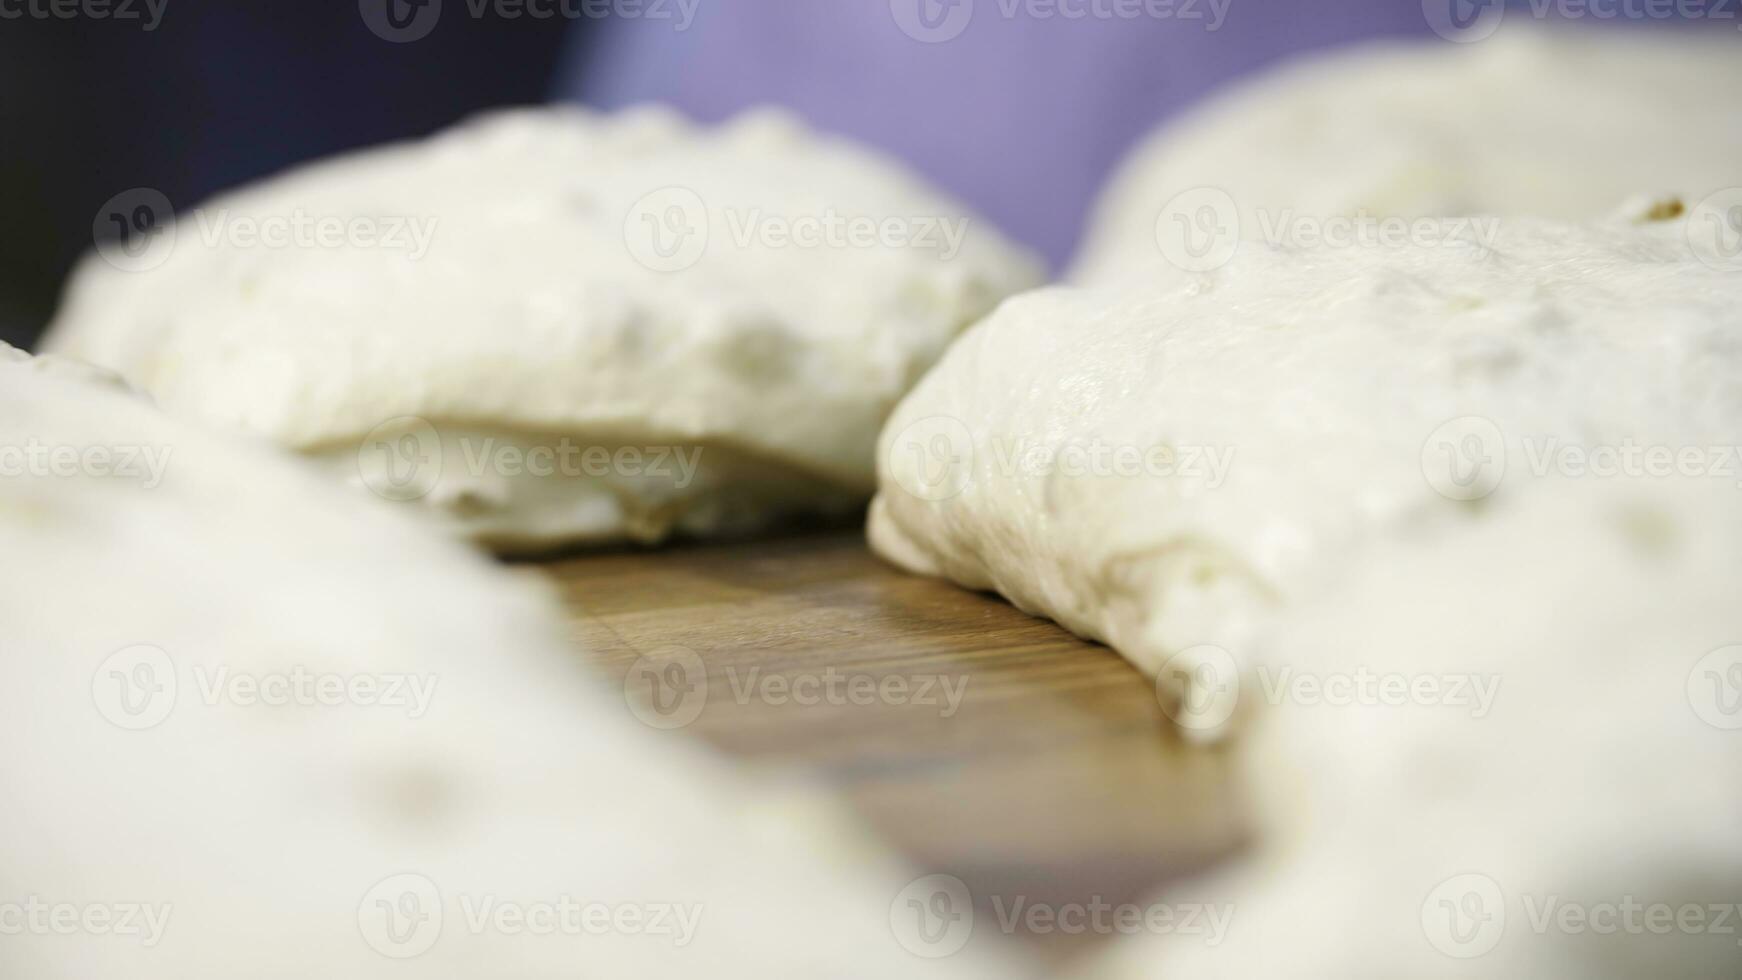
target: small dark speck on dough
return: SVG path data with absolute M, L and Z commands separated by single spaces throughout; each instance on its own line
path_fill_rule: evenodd
M 368 787 L 370 796 L 377 801 L 393 826 L 427 826 L 441 823 L 453 808 L 456 801 L 455 787 L 447 774 L 435 767 L 408 764 L 372 778 Z
M 1624 508 L 1618 515 L 1618 527 L 1627 546 L 1642 558 L 1653 560 L 1663 560 L 1674 555 L 1679 546 L 1679 530 L 1673 517 L 1661 509 L 1641 505 Z
M 1646 222 L 1662 222 L 1675 220 L 1683 216 L 1686 211 L 1683 201 L 1678 198 L 1668 198 L 1654 203 L 1644 216 Z

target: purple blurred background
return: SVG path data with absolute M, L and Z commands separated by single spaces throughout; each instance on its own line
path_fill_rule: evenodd
M 619 19 L 605 23 L 567 63 L 558 90 L 593 104 L 613 108 L 645 101 L 669 102 L 704 120 L 718 120 L 757 103 L 784 104 L 819 126 L 887 148 L 976 207 L 1004 230 L 1042 250 L 1056 265 L 1068 258 L 1093 195 L 1125 150 L 1160 121 L 1232 78 L 1294 52 L 1377 36 L 1432 37 L 1418 0 L 1182 0 L 1150 6 L 1116 0 L 1065 0 L 1063 6 L 1003 0 L 851 0 L 766 0 L 722 5 L 701 0 L 691 22 Z M 1067 9 L 1085 12 L 1075 20 L 1043 11 Z

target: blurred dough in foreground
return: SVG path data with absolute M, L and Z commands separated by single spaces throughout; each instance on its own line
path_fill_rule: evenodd
M 1734 599 L 1742 573 L 1742 499 L 1732 480 L 1672 480 L 1623 484 L 1571 479 L 1537 485 L 1499 502 L 1459 532 L 1430 541 L 1387 541 L 1323 583 L 1319 597 L 1283 618 L 1266 641 L 1265 667 L 1238 688 L 1261 712 L 1241 750 L 1246 792 L 1258 801 L 1259 847 L 1238 867 L 1169 888 L 1159 902 L 1232 907 L 1232 925 L 1218 944 L 1183 935 L 1129 939 L 1084 974 L 1102 980 L 1287 977 L 1302 980 L 1541 978 L 1724 980 L 1742 975 L 1742 836 L 1742 608 Z
M 1742 280 L 1692 220 L 1574 224 L 1513 220 L 1489 242 L 1452 230 L 1438 247 L 1242 249 L 1225 267 L 1197 276 L 1161 264 L 1147 280 L 1094 289 L 1049 289 L 1014 299 L 970 331 L 895 412 L 881 440 L 882 485 L 870 515 L 870 538 L 878 552 L 907 569 L 1002 593 L 1020 607 L 1111 645 L 1161 682 L 1184 729 L 1213 739 L 1239 719 L 1216 708 L 1196 679 L 1225 658 L 1253 665 L 1252 641 L 1271 618 L 1367 543 L 1423 534 L 1539 476 L 1570 470 L 1642 478 L 1712 465 L 1707 447 L 1742 446 Z
M 1143 271 L 1166 257 L 1188 264 L 1210 260 L 1238 239 L 1306 244 L 1310 236 L 1343 233 L 1336 220 L 1478 215 L 1588 219 L 1602 216 L 1629 194 L 1677 192 L 1693 203 L 1727 190 L 1742 204 L 1742 83 L 1742 38 L 1734 33 L 1526 26 L 1507 23 L 1493 38 L 1474 44 L 1376 43 L 1298 59 L 1244 82 L 1162 128 L 1129 156 L 1100 198 L 1072 273 L 1074 281 L 1101 281 Z
M 373 503 L 328 487 L 272 455 L 195 430 L 63 363 L 27 359 L 0 344 L 0 447 L 0 552 L 0 794 L 0 873 L 7 909 L 0 975 L 36 980 L 301 978 L 654 977 L 1007 977 L 1009 966 L 983 964 L 972 949 L 939 965 L 913 957 L 890 930 L 890 907 L 906 880 L 875 850 L 821 813 L 734 778 L 684 747 L 684 734 L 644 728 L 620 695 L 597 690 L 575 659 L 553 600 L 535 587 Z
M 978 219 L 889 160 L 767 112 L 706 129 L 652 107 L 608 116 L 572 107 L 498 112 L 420 142 L 368 150 L 309 166 L 218 198 L 171 223 L 157 213 L 158 235 L 101 247 L 78 271 L 46 346 L 117 370 L 173 413 L 259 434 L 312 457 L 323 470 L 394 500 L 419 501 L 454 532 L 504 551 L 754 530 L 788 515 L 850 512 L 871 495 L 875 433 L 889 409 L 966 325 L 1041 276 L 1034 262 Z M 149 226 L 155 212 L 118 207 L 116 219 Z

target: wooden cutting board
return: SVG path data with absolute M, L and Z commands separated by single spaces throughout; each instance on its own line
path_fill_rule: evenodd
M 926 873 L 952 873 L 965 881 L 988 916 L 992 896 L 1049 904 L 1141 901 L 1167 878 L 1201 869 L 1235 849 L 1243 838 L 1224 753 L 1187 746 L 1169 731 L 1152 684 L 1120 657 L 993 598 L 899 572 L 875 559 L 857 532 L 830 532 L 771 541 L 588 555 L 535 566 L 559 582 L 580 645 L 598 668 L 626 686 L 626 705 L 641 696 L 648 664 L 694 663 L 707 680 L 662 705 L 677 711 L 652 717 L 665 726 L 700 711 L 671 737 L 701 737 L 732 757 L 785 771 L 807 787 L 842 798 Z M 1075 955 L 1087 940 L 1054 935 L 1028 937 L 1048 959 Z

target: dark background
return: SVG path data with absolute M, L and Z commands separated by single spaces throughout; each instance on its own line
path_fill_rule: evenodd
M 558 59 L 570 44 L 584 45 L 588 22 L 450 18 L 418 43 L 391 44 L 372 34 L 359 15 L 356 0 L 169 0 L 165 15 L 152 33 L 135 22 L 32 18 L 0 21 L 0 340 L 28 348 L 53 312 L 63 279 L 78 256 L 91 247 L 92 223 L 105 200 L 132 187 L 157 187 L 177 206 L 298 162 L 354 146 L 428 133 L 489 105 L 545 101 Z
M 1132 143 L 1221 86 L 1294 54 L 1379 38 L 1438 43 L 1426 12 L 1440 4 L 1510 7 L 1504 30 L 1531 26 L 1528 0 L 1233 0 L 1217 31 L 1180 19 L 1074 21 L 1000 16 L 986 0 L 972 28 L 944 43 L 925 43 L 899 24 L 896 9 L 931 0 L 690 0 L 695 18 L 682 29 L 652 16 L 556 16 L 527 11 L 520 0 L 454 0 L 375 0 L 0 0 L 0 340 L 28 348 L 52 316 L 68 269 L 91 246 L 96 215 L 116 195 L 141 187 L 161 192 L 178 212 L 220 191 L 334 152 L 433 132 L 483 108 L 569 98 L 607 111 L 640 102 L 665 103 L 704 123 L 725 119 L 753 105 L 778 104 L 822 131 L 847 137 L 891 155 L 1060 268 L 1068 260 L 1091 202 Z M 94 20 L 95 5 L 158 3 L 164 16 L 151 32 L 142 21 Z M 1742 43 L 1735 8 L 1726 0 L 1697 0 L 1715 13 L 1702 25 Z M 384 10 L 413 15 L 425 9 L 438 15 L 394 43 Z M 1638 7 L 1638 0 L 1582 0 L 1609 10 Z M 75 6 L 72 19 L 50 15 L 54 4 Z

